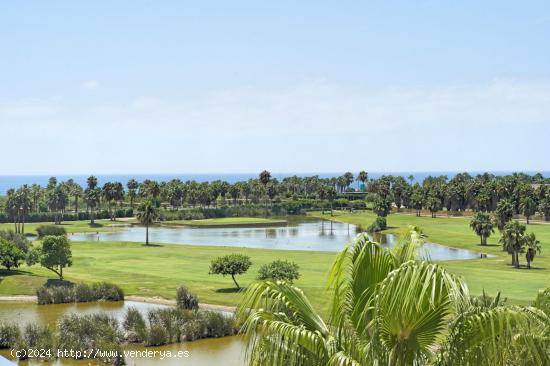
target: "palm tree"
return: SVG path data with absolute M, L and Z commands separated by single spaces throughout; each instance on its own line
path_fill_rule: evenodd
M 502 231 L 502 236 L 500 240 L 504 250 L 512 255 L 512 263 L 517 269 L 520 266 L 519 261 L 519 254 L 523 247 L 526 227 L 518 222 L 516 221 L 509 221 L 504 227 Z
M 524 242 L 526 249 L 526 256 L 527 266 L 530 270 L 531 266 L 531 262 L 534 260 L 536 253 L 540 254 L 541 250 L 540 241 L 537 240 L 535 235 L 534 233 L 530 233 L 524 237 Z
M 140 222 L 146 226 L 146 245 L 149 245 L 149 225 L 154 222 L 158 218 L 159 214 L 158 210 L 151 199 L 147 199 L 138 206 L 137 218 Z
M 236 314 L 243 323 L 242 331 L 247 345 L 248 365 L 271 365 L 354 366 L 367 365 L 394 366 L 417 365 L 546 364 L 549 359 L 546 341 L 548 316 L 537 308 L 503 307 L 498 301 L 485 305 L 472 299 L 464 282 L 436 264 L 415 260 L 415 253 L 423 241 L 417 228 L 410 228 L 396 248 L 388 251 L 362 233 L 338 254 L 330 272 L 331 310 L 328 322 L 320 316 L 300 289 L 286 282 L 270 281 L 257 282 L 248 287 Z
M 472 219 L 470 223 L 470 226 L 475 233 L 480 237 L 481 241 L 481 245 L 487 245 L 487 240 L 491 235 L 494 231 L 493 223 L 491 219 L 490 215 L 482 212 L 477 212 Z
M 365 188 L 365 184 L 368 179 L 368 173 L 365 171 L 360 171 L 356 179 L 356 180 L 361 182 Z
M 94 216 L 95 214 L 95 208 L 99 205 L 100 201 L 101 191 L 99 188 L 92 188 L 94 189 L 87 188 L 85 192 L 86 200 L 87 204 L 90 209 L 90 224 L 93 225 L 95 224 Z
M 139 184 L 136 180 L 132 178 L 127 182 L 128 194 L 128 195 L 130 199 L 130 203 L 132 210 L 134 207 L 134 201 L 136 197 L 138 188 L 139 188 Z
M 521 200 L 520 205 L 520 209 L 522 213 L 525 217 L 526 219 L 526 223 L 529 224 L 529 221 L 530 217 L 534 215 L 537 211 L 537 203 L 532 195 L 528 195 Z

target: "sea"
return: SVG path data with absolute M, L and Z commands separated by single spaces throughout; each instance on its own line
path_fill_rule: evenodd
M 133 178 L 140 182 L 147 179 L 159 181 L 168 181 L 172 179 L 179 179 L 183 181 L 194 180 L 198 182 L 221 180 L 233 183 L 259 177 L 257 173 L 236 173 L 232 174 L 224 173 L 195 174 L 191 173 L 159 174 L 145 174 L 137 173 L 135 174 L 92 174 L 98 178 L 98 185 L 101 186 L 106 182 L 115 181 L 122 182 L 125 186 L 127 181 Z M 38 184 L 42 186 L 46 186 L 50 177 L 55 176 L 58 182 L 67 181 L 65 180 L 72 179 L 84 188 L 89 175 L 82 175 L 52 174 L 50 175 L 0 175 L 0 196 L 5 195 L 7 190 L 11 188 L 17 188 L 25 184 L 31 185 Z M 460 172 L 453 171 L 393 172 L 368 172 L 369 178 L 378 178 L 383 175 L 388 175 L 401 176 L 408 180 L 411 175 L 413 178 L 413 183 L 421 183 L 427 176 L 446 176 L 450 179 Z M 296 175 L 301 177 L 317 175 L 322 178 L 328 178 L 342 175 L 345 172 L 328 172 L 310 173 L 272 173 L 272 177 L 282 180 L 283 178 Z M 497 175 L 505 175 L 513 173 L 512 171 L 495 171 L 490 173 Z M 540 173 L 546 178 L 550 178 L 550 171 L 541 171 Z M 472 171 L 468 173 L 474 176 L 485 172 Z M 525 174 L 534 174 L 539 172 L 526 171 Z M 358 172 L 352 172 L 355 176 Z M 358 182 L 355 183 L 358 187 Z

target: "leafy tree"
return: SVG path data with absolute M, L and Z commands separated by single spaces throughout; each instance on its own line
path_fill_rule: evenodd
M 487 245 L 487 240 L 491 235 L 494 231 L 493 223 L 491 219 L 490 215 L 482 212 L 477 212 L 474 216 L 470 222 L 470 226 L 475 233 L 480 237 L 481 241 L 481 245 Z
M 146 245 L 150 244 L 149 243 L 149 225 L 159 218 L 159 214 L 158 209 L 154 203 L 151 199 L 147 199 L 138 206 L 137 218 L 141 223 L 146 226 Z
M 368 173 L 365 171 L 360 171 L 356 179 L 356 180 L 360 181 L 363 185 L 365 188 L 365 185 L 368 180 Z
M 328 322 L 318 313 L 301 290 L 289 283 L 269 281 L 256 282 L 249 286 L 237 310 L 237 317 L 242 323 L 243 338 L 247 344 L 248 365 L 292 366 L 305 365 L 317 366 L 334 365 L 390 365 L 394 366 L 423 365 L 454 366 L 482 365 L 540 364 L 548 359 L 547 336 L 548 317 L 538 309 L 504 306 L 493 300 L 487 306 L 472 299 L 463 280 L 454 276 L 437 264 L 415 260 L 418 246 L 422 245 L 419 233 L 411 230 L 396 250 L 387 250 L 378 244 L 369 241 L 367 235 L 360 235 L 339 253 L 333 265 L 329 279 L 330 312 Z M 548 303 L 540 298 L 538 303 Z
M 135 179 L 131 178 L 127 183 L 128 192 L 128 196 L 130 200 L 130 204 L 132 209 L 134 208 L 134 201 L 137 195 L 137 191 L 139 187 L 138 183 Z
M 542 199 L 541 200 L 538 208 L 540 212 L 544 217 L 545 219 L 545 221 L 550 221 L 550 194 Z
M 18 268 L 20 264 L 25 258 L 25 253 L 21 250 L 14 244 L 6 239 L 0 238 L 0 264 L 4 267 L 9 271 L 13 268 Z
M 42 245 L 40 255 L 40 264 L 44 267 L 52 271 L 58 275 L 61 280 L 63 279 L 63 268 L 72 266 L 72 253 L 69 239 L 65 236 L 46 236 L 42 241 Z
M 86 200 L 88 206 L 90 210 L 90 221 L 91 225 L 94 225 L 95 221 L 95 212 L 96 208 L 99 204 L 100 203 L 101 191 L 99 188 L 93 187 L 95 188 L 90 188 L 88 187 L 85 192 Z
M 504 250 L 511 254 L 512 258 L 512 265 L 519 269 L 519 254 L 522 250 L 525 240 L 525 233 L 526 227 L 518 222 L 516 221 L 509 221 L 505 226 L 502 231 L 502 236 L 500 240 Z
M 386 217 L 391 211 L 392 201 L 388 198 L 384 198 L 380 196 L 379 196 L 374 200 L 373 207 L 373 212 L 377 215 L 381 217 Z
M 229 275 L 231 276 L 237 288 L 237 289 L 241 289 L 234 276 L 246 273 L 252 264 L 249 256 L 238 254 L 232 254 L 228 255 L 222 256 L 211 261 L 210 270 L 209 274 L 220 274 L 224 276 Z
M 440 198 L 435 194 L 434 193 L 430 193 L 427 198 L 426 202 L 426 206 L 427 208 L 431 213 L 431 218 L 435 218 L 438 211 L 442 209 L 442 202 Z
M 271 179 L 271 174 L 269 171 L 265 170 L 260 173 L 259 178 L 260 182 L 265 186 Z
M 277 280 L 286 281 L 291 283 L 295 280 L 299 279 L 300 276 L 299 271 L 299 267 L 296 263 L 284 260 L 276 260 L 270 263 L 262 265 L 259 270 L 257 278 L 259 280 Z
M 521 201 L 520 205 L 520 209 L 522 213 L 525 217 L 526 219 L 526 223 L 529 224 L 529 221 L 530 217 L 534 215 L 537 211 L 537 203 L 535 199 L 532 195 L 529 195 L 522 198 Z
M 511 201 L 507 199 L 502 199 L 504 200 L 499 201 L 496 208 L 494 216 L 495 221 L 496 225 L 501 232 L 503 231 L 506 224 L 512 220 L 514 212 L 514 207 Z
M 411 204 L 412 208 L 414 208 L 416 212 L 416 216 L 419 217 L 421 216 L 421 211 L 423 207 L 424 201 L 424 195 L 422 191 L 422 189 L 417 183 L 413 188 L 411 196 Z
M 535 234 L 533 233 L 528 233 L 524 238 L 524 242 L 526 254 L 527 267 L 530 269 L 531 267 L 531 263 L 534 259 L 536 255 L 541 253 L 541 250 L 540 241 L 537 240 Z

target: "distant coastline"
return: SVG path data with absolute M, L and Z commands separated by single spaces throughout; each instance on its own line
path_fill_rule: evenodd
M 42 186 L 46 186 L 50 177 L 55 176 L 60 182 L 72 179 L 81 186 L 85 186 L 87 177 L 94 174 L 98 179 L 99 186 L 108 181 L 118 181 L 124 184 L 130 179 L 136 179 L 139 183 L 146 179 L 161 181 L 167 181 L 173 179 L 179 179 L 183 181 L 192 180 L 200 182 L 217 180 L 221 180 L 233 183 L 259 177 L 257 173 L 222 173 L 218 174 L 214 173 L 202 174 L 183 173 L 165 174 L 95 174 L 91 173 L 86 175 L 79 174 L 23 175 L 0 175 L 0 196 L 5 195 L 7 190 L 11 188 L 17 188 L 24 184 L 38 184 Z M 418 171 L 414 172 L 371 172 L 367 170 L 370 178 L 378 178 L 383 175 L 387 175 L 402 176 L 407 179 L 411 174 L 414 178 L 413 182 L 421 183 L 427 176 L 438 176 L 445 175 L 450 179 L 463 171 L 426 171 L 422 172 Z M 322 178 L 328 178 L 342 175 L 344 171 L 339 172 L 321 172 L 317 173 L 313 172 L 303 173 L 272 173 L 272 176 L 280 180 L 286 177 L 295 176 L 310 176 L 317 175 Z M 523 171 L 523 173 L 530 174 L 541 173 L 545 178 L 550 178 L 550 171 Z M 505 175 L 514 173 L 516 171 L 490 171 L 490 173 L 497 175 Z M 474 175 L 485 173 L 484 171 L 470 171 L 469 174 Z M 358 172 L 352 171 L 355 175 Z

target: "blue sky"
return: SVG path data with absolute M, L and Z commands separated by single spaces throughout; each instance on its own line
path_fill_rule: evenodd
M 0 174 L 98 173 L 251 172 L 265 168 L 281 172 L 335 171 L 365 169 L 373 171 L 466 170 L 549 170 L 547 143 L 550 132 L 550 6 L 547 1 L 360 1 L 354 2 L 162 1 L 32 1 L 0 3 L 0 126 L 3 133 Z

